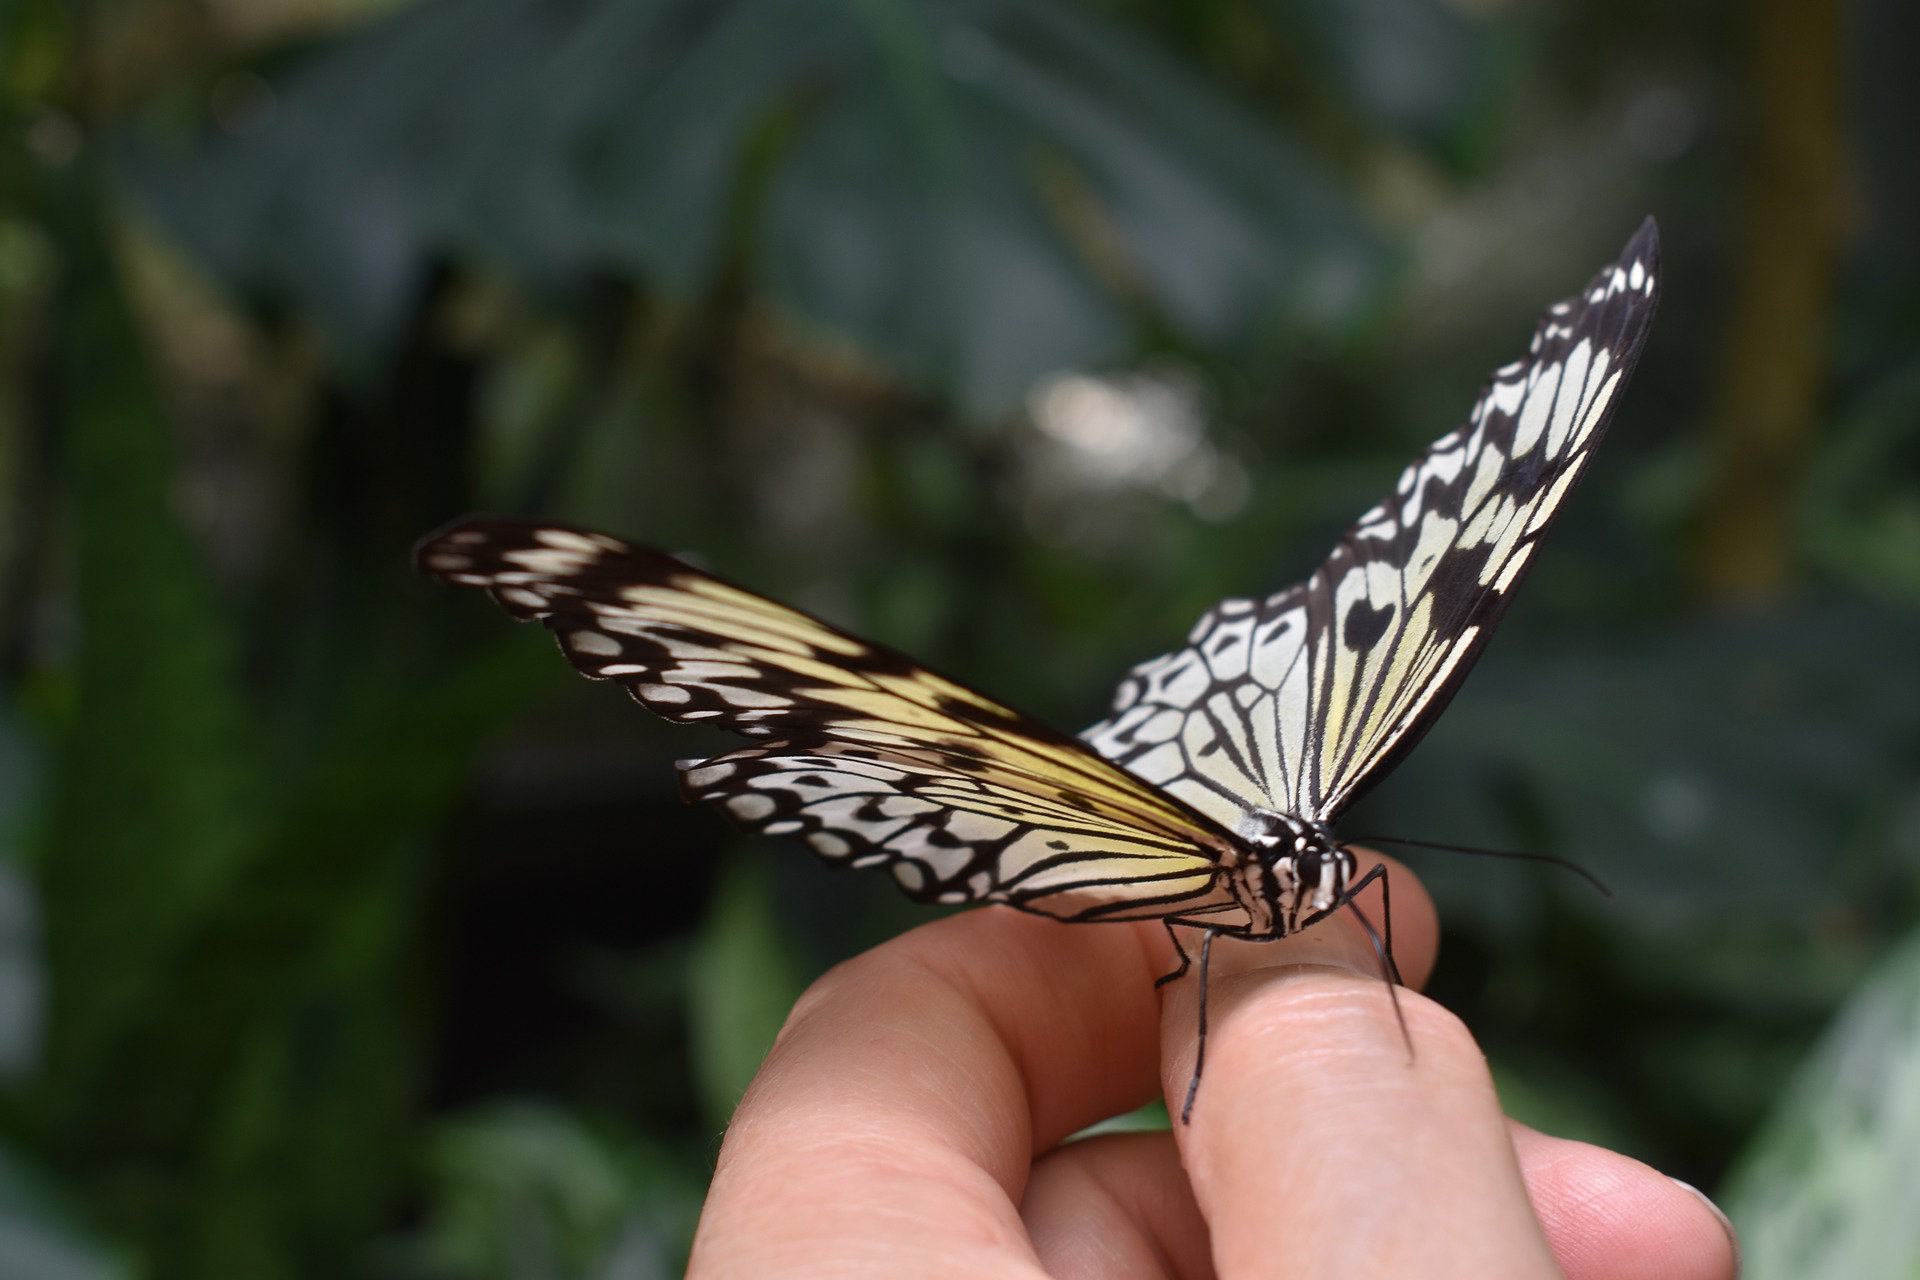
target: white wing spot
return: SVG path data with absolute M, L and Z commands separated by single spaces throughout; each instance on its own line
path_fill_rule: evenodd
M 562 529 L 544 528 L 535 533 L 535 539 L 547 547 L 579 554 L 589 558 L 597 558 L 603 548 L 593 537 Z
M 767 817 L 776 811 L 777 805 L 771 797 L 765 795 L 749 793 L 733 797 L 727 801 L 727 807 L 737 816 L 748 821 L 754 821 Z
M 567 633 L 566 640 L 569 648 L 579 653 L 594 656 L 611 657 L 623 653 L 623 647 L 618 640 L 601 632 L 586 630 Z
M 520 549 L 503 553 L 501 558 L 513 563 L 528 571 L 537 578 L 564 578 L 576 575 L 590 561 L 577 553 L 556 549 Z M 502 574 L 501 581 L 512 580 L 510 575 Z

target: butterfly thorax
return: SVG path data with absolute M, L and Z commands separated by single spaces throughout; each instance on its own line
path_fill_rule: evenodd
M 1251 917 L 1250 937 L 1279 937 L 1293 933 L 1339 905 L 1357 869 L 1353 854 L 1336 843 L 1326 824 L 1273 810 L 1251 809 L 1242 817 L 1238 833 L 1251 854 L 1237 870 L 1234 892 Z

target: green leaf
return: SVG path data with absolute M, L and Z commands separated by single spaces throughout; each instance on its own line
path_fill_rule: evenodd
M 1740 1232 L 1748 1280 L 1818 1276 L 1909 1277 L 1920 1273 L 1920 1039 L 1920 933 L 1915 933 L 1890 955 L 1829 1028 L 1741 1160 L 1719 1200 Z
M 1809 558 L 1830 576 L 1873 598 L 1908 607 L 1920 602 L 1920 492 L 1911 480 L 1920 454 L 1913 423 L 1920 419 L 1920 362 L 1912 361 L 1873 382 L 1821 436 L 1802 488 L 1799 528 Z
M 179 1208 L 198 1234 L 187 1247 L 197 1275 L 300 1275 L 285 1262 L 290 1251 L 329 1271 L 356 1261 L 404 1173 L 392 1159 L 393 1134 L 409 1113 L 417 1040 L 418 907 L 427 839 L 466 780 L 472 756 L 505 717 L 521 709 L 528 689 L 544 687 L 549 656 L 533 636 L 510 634 L 405 691 L 347 690 L 336 733 L 298 789 L 278 807 L 261 856 L 201 931 L 177 970 L 174 988 L 193 997 L 150 1046 L 152 1067 L 134 1087 L 152 1095 L 150 1110 L 197 1129 L 196 1164 Z
M 0 1275 L 38 1280 L 130 1280 L 136 1273 L 127 1260 L 85 1227 L 50 1182 L 19 1151 L 0 1144 Z
M 1265 6 L 1286 29 L 1283 34 L 1308 47 L 1316 65 L 1358 109 L 1390 125 L 1442 146 L 1458 137 L 1494 77 L 1494 58 L 1484 19 L 1477 23 L 1464 6 L 1439 0 L 1343 0 L 1339 3 L 1310 3 L 1299 0 L 1266 0 Z
M 670 1274 L 681 1266 L 696 1205 L 695 1183 L 672 1158 L 646 1141 L 547 1103 L 529 1101 L 498 1104 L 443 1122 L 429 1141 L 429 1200 L 425 1226 L 412 1245 L 427 1274 L 506 1280 L 620 1280 Z
M 711 1124 L 724 1127 L 769 1049 L 801 991 L 797 962 L 783 939 L 781 921 L 761 855 L 737 851 L 724 872 L 697 939 L 688 972 L 688 996 L 694 1076 L 700 1087 L 704 1109 Z
M 157 208 L 213 269 L 246 292 L 290 301 L 366 361 L 394 336 L 431 265 L 453 253 L 472 255 L 558 288 L 608 268 L 685 306 L 738 276 L 798 323 L 848 338 L 908 382 L 981 415 L 1002 412 L 1049 370 L 1119 357 L 1164 321 L 1198 342 L 1230 344 L 1291 330 L 1336 330 L 1355 321 L 1381 272 L 1379 249 L 1324 167 L 1142 40 L 1051 0 L 599 0 L 566 7 L 541 0 L 442 0 L 361 31 L 285 77 L 270 126 L 178 162 L 147 146 L 137 162 Z
M 152 382 L 103 222 L 112 201 L 83 164 L 56 191 L 64 290 L 57 306 L 57 367 L 63 402 L 64 474 L 79 632 L 72 673 L 77 690 L 70 720 L 56 727 L 51 809 L 37 868 L 44 903 L 49 967 L 60 976 L 50 1012 L 48 1081 L 59 1106 L 80 1106 L 133 1024 L 156 1017 L 158 984 L 174 953 L 242 867 L 259 829 L 259 757 L 235 674 L 233 628 L 174 509 L 176 461 L 170 425 Z

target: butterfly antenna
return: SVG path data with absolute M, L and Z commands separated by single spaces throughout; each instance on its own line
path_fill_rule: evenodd
M 1370 835 L 1353 837 L 1351 842 L 1369 845 L 1378 843 L 1395 844 L 1408 847 L 1547 864 L 1573 873 L 1584 879 L 1605 897 L 1611 899 L 1615 896 L 1608 886 L 1595 874 L 1577 863 L 1557 856 L 1539 853 L 1492 849 L 1481 847 L 1434 842 L 1411 838 Z

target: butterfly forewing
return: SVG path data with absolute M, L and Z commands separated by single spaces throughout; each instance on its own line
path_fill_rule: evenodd
M 1267 808 L 1328 822 L 1410 748 L 1437 716 L 1483 646 L 1543 536 L 1601 436 L 1642 348 L 1657 300 L 1658 240 L 1650 219 L 1612 265 L 1600 271 L 1581 293 L 1550 308 L 1536 330 L 1526 358 L 1496 371 L 1463 427 L 1438 440 L 1402 473 L 1392 495 L 1361 518 L 1308 581 L 1262 601 L 1229 600 L 1202 617 L 1183 649 L 1138 666 L 1118 691 L 1112 715 L 1083 736 L 1100 752 L 1226 826 L 1249 807 Z
M 745 831 L 801 836 L 830 862 L 887 866 L 913 896 L 941 902 L 997 901 L 1069 919 L 1193 916 L 1230 929 L 1242 921 L 1228 879 L 1239 846 L 1214 824 L 1087 749 L 1085 745 L 889 650 L 718 579 L 672 556 L 584 529 L 479 517 L 454 524 L 423 541 L 416 554 L 421 568 L 452 583 L 485 587 L 517 618 L 542 621 L 583 675 L 620 682 L 643 705 L 672 721 L 710 724 L 755 738 L 754 746 L 682 766 L 683 789 L 693 798 L 715 802 Z

